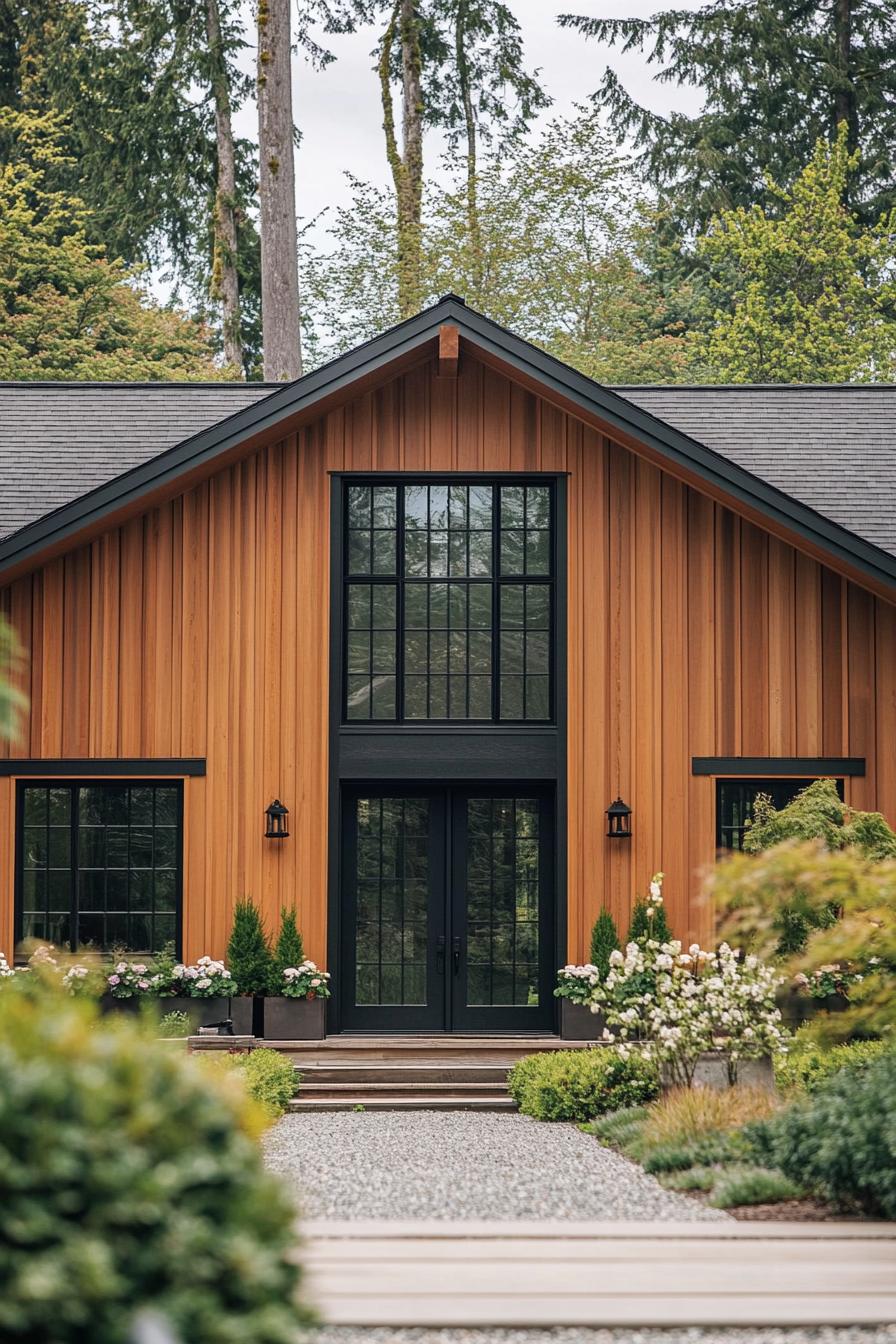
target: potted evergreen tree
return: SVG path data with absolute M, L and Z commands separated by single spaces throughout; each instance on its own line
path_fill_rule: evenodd
M 227 961 L 235 987 L 231 1008 L 234 1034 L 259 1036 L 263 1035 L 264 997 L 270 990 L 273 968 L 270 944 L 259 909 L 251 899 L 247 898 L 236 903 L 231 934 L 227 950 Z
M 591 1012 L 585 997 L 590 993 L 593 973 L 596 972 L 602 982 L 609 970 L 611 952 L 620 948 L 616 925 L 609 911 L 603 908 L 592 929 L 589 966 L 579 968 L 566 968 L 566 972 L 561 972 L 557 995 L 560 999 L 560 1033 L 562 1038 L 569 1040 L 597 1040 L 602 1036 L 605 1026 L 604 1014 Z
M 281 925 L 274 951 L 271 991 L 264 1004 L 264 1035 L 267 1040 L 323 1039 L 325 1032 L 326 1001 L 330 996 L 328 975 L 305 957 L 302 937 L 297 927 L 295 910 L 282 909 Z

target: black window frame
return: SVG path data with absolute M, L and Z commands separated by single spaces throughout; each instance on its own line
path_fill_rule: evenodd
M 718 854 L 741 853 L 743 847 L 737 848 L 725 842 L 724 833 L 738 832 L 742 840 L 746 828 L 723 825 L 722 804 L 722 789 L 732 786 L 752 791 L 753 795 L 765 793 L 771 796 L 775 807 L 779 809 L 787 804 L 797 793 L 818 779 L 819 775 L 782 775 L 761 777 L 730 775 L 715 777 L 716 850 Z M 841 801 L 844 796 L 844 777 L 826 777 L 834 779 Z M 784 795 L 789 793 L 790 797 L 785 799 Z
M 339 532 L 333 552 L 340 568 L 336 579 L 340 605 L 339 634 L 339 702 L 338 723 L 342 728 L 381 731 L 438 728 L 484 728 L 527 729 L 556 728 L 558 721 L 558 607 L 561 595 L 559 505 L 556 473 L 451 472 L 447 473 L 408 472 L 404 473 L 338 473 L 341 483 L 339 510 L 335 519 Z M 458 717 L 405 717 L 405 610 L 407 585 L 414 582 L 446 583 L 487 584 L 491 592 L 491 715 L 486 718 Z M 405 488 L 413 485 L 438 486 L 490 485 L 495 491 L 491 525 L 493 572 L 490 576 L 449 575 L 409 579 L 405 572 Z M 349 586 L 361 583 L 396 588 L 395 718 L 348 718 Z M 544 718 L 501 718 L 501 597 L 503 588 L 531 583 L 544 587 L 548 593 L 548 716 Z M 549 572 L 545 575 L 503 575 L 500 571 L 501 539 L 500 487 L 538 486 L 549 490 Z M 350 572 L 348 515 L 350 487 L 361 486 L 396 487 L 396 561 L 394 574 L 355 574 Z
M 79 790 L 85 788 L 167 788 L 176 790 L 174 940 L 175 957 L 182 958 L 183 932 L 184 825 L 184 779 L 162 776 L 91 776 L 77 777 L 69 776 L 54 777 L 30 776 L 16 780 L 14 900 L 14 944 L 17 949 L 23 941 L 25 793 L 30 789 L 66 789 L 71 799 L 69 816 L 71 889 L 70 930 L 72 937 L 65 951 L 77 956 L 79 949 L 77 941 L 79 907 L 78 902 L 78 800 Z M 161 949 L 134 948 L 127 951 L 127 955 L 155 956 Z M 90 947 L 84 954 L 109 955 L 112 949 Z

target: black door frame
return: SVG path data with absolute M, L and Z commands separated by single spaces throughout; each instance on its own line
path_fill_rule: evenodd
M 431 788 L 496 784 L 511 791 L 550 785 L 554 798 L 554 946 L 561 962 L 565 959 L 568 921 L 567 742 L 567 589 L 568 585 L 567 472 L 431 472 L 331 472 L 330 520 L 329 769 L 327 893 L 328 963 L 335 977 L 340 962 L 344 925 L 341 907 L 342 869 L 341 829 L 344 791 L 360 784 L 366 788 L 414 785 Z M 506 727 L 498 724 L 469 726 L 460 721 L 451 725 L 355 725 L 342 723 L 343 641 L 343 576 L 345 488 L 354 481 L 444 481 L 553 482 L 555 490 L 553 557 L 555 579 L 553 724 Z M 327 1031 L 332 1034 L 345 1030 L 337 986 L 327 1006 Z M 559 1001 L 551 997 L 554 1035 L 559 1030 Z
M 351 1035 L 395 1034 L 536 1035 L 553 1033 L 556 1015 L 553 994 L 559 907 L 564 904 L 557 887 L 557 809 L 554 785 L 516 780 L 504 783 L 433 781 L 427 784 L 400 781 L 345 784 L 341 790 L 340 829 L 335 845 L 339 852 L 342 877 L 338 914 L 343 934 L 333 966 L 336 993 L 333 1000 L 342 1030 Z M 541 830 L 540 839 L 553 894 L 549 907 L 540 892 L 539 919 L 539 1008 L 511 1005 L 470 1007 L 466 1006 L 467 964 L 467 913 L 460 880 L 465 867 L 465 820 L 461 810 L 469 797 L 537 797 L 541 807 L 542 823 L 549 822 L 547 833 Z M 351 804 L 360 797 L 425 797 L 432 801 L 430 847 L 434 863 L 429 899 L 429 939 L 427 953 L 427 983 L 433 991 L 426 1005 L 410 1006 L 389 1005 L 355 1008 L 352 1000 L 356 966 L 353 928 L 357 894 L 349 875 L 354 871 L 356 832 L 351 823 Z

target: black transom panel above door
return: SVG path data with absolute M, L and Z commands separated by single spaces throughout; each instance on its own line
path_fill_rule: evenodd
M 553 798 L 548 790 L 515 785 L 511 788 L 360 786 L 343 790 L 340 1019 L 343 1030 L 399 1033 L 446 1031 L 494 1033 L 550 1031 L 553 1023 L 554 933 L 555 895 L 554 891 Z

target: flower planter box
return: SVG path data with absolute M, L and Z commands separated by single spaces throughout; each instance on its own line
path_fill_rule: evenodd
M 791 1030 L 795 1030 L 820 1012 L 845 1012 L 849 1006 L 849 1000 L 843 995 L 836 993 L 820 998 L 792 991 L 788 991 L 779 997 L 778 1004 L 784 1022 Z
M 217 997 L 201 999 L 183 996 L 171 996 L 155 1000 L 160 1018 L 171 1012 L 185 1013 L 189 1020 L 191 1034 L 196 1034 L 200 1026 L 206 1026 L 226 1020 L 230 1017 L 230 1000 L 225 997 Z
M 740 1060 L 738 1064 L 736 1087 L 746 1087 L 774 1091 L 776 1086 L 771 1056 L 764 1056 L 756 1059 Z M 703 1053 L 698 1060 L 693 1081 L 694 1085 L 727 1091 L 729 1085 L 726 1057 L 718 1052 L 712 1051 Z M 667 1065 L 662 1064 L 660 1074 L 662 1090 L 668 1090 L 675 1086 Z
M 605 1027 L 605 1019 L 602 1013 L 592 1013 L 587 1006 L 575 1003 L 565 998 L 560 998 L 560 1035 L 563 1040 L 594 1041 L 602 1038 Z
M 264 1016 L 263 1035 L 265 1040 L 319 1040 L 325 1037 L 326 1000 L 321 998 L 305 999 L 274 996 L 264 999 Z
M 235 996 L 230 1001 L 230 1010 L 229 1015 L 232 1020 L 234 1034 L 240 1036 L 260 1036 L 262 1032 L 262 1017 L 264 1000 L 251 996 Z

